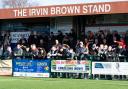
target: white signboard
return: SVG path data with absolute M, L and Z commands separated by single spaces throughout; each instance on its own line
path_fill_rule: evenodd
M 30 32 L 12 32 L 10 33 L 11 37 L 11 43 L 17 43 L 21 38 L 25 38 L 28 39 L 30 35 Z
M 128 62 L 93 62 L 92 65 L 92 74 L 98 74 L 111 75 L 128 75 Z
M 51 63 L 51 72 L 61 72 L 74 73 L 90 73 L 90 61 L 81 61 L 77 60 L 79 61 L 73 60 L 53 60 Z
M 56 66 L 56 70 L 60 72 L 73 72 L 77 73 L 81 72 L 85 72 L 85 65 L 79 64 L 81 65 L 70 66 L 66 66 L 62 64 L 60 65 L 58 65 Z

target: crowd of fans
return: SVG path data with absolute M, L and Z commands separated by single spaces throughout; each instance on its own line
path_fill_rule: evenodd
M 120 57 L 123 60 L 128 57 L 128 32 L 124 32 L 126 33 L 123 35 L 120 34 L 116 31 L 112 32 L 108 30 L 101 30 L 99 31 L 94 33 L 94 32 L 89 31 L 86 33 L 83 32 L 78 40 L 75 33 L 74 32 L 70 33 L 63 34 L 61 31 L 58 31 L 58 34 L 56 35 L 55 36 L 53 32 L 50 33 L 50 35 L 44 35 L 36 32 L 32 32 L 28 39 L 26 39 L 23 37 L 17 42 L 17 46 L 14 48 L 11 47 L 11 43 L 10 32 L 1 32 L 0 37 L 0 56 L 3 58 L 22 57 L 40 58 L 41 59 L 46 58 L 70 60 L 70 59 L 83 60 L 90 60 L 90 57 L 93 56 L 93 60 L 102 61 L 120 61 Z

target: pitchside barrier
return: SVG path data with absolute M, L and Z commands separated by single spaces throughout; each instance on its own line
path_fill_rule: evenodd
M 90 73 L 91 67 L 90 63 L 91 65 L 91 61 L 83 60 L 52 60 L 51 63 L 51 70 L 52 74 L 51 72 L 53 78 L 53 76 L 59 77 L 63 77 L 64 75 L 65 74 L 66 74 L 65 77 L 73 77 L 73 74 L 82 74 L 84 78 L 86 73 L 87 74 L 89 75 L 91 72 Z
M 104 75 L 106 80 L 108 75 L 114 78 L 114 76 L 118 76 L 118 79 L 127 79 L 128 75 L 128 62 L 97 62 L 91 61 L 96 57 L 94 56 L 90 56 L 90 60 L 62 60 L 44 59 L 28 59 L 24 58 L 18 59 L 15 58 L 10 60 L 0 60 L 0 75 L 11 75 L 16 76 L 33 77 L 57 77 L 68 76 L 67 78 L 74 76 L 75 73 L 75 76 L 79 75 L 81 76 L 82 74 L 83 78 L 84 78 L 88 76 L 88 78 L 97 78 L 97 75 L 99 79 L 102 75 Z
M 12 59 L 7 59 L 9 60 L 0 60 L 0 75 L 6 75 L 11 76 L 12 74 Z
M 90 61 L 80 60 L 52 60 L 51 63 L 51 72 L 59 72 L 74 73 L 90 73 Z
M 50 60 L 46 59 L 32 59 L 34 60 L 30 59 L 13 59 L 13 76 L 17 76 L 32 77 L 50 77 Z
M 92 74 L 94 75 L 98 75 L 99 79 L 101 75 L 105 75 L 105 79 L 106 79 L 106 75 L 111 75 L 112 78 L 114 78 L 114 76 L 118 76 L 118 79 L 121 79 L 122 78 L 123 80 L 124 76 L 126 80 L 128 73 L 128 62 L 92 62 Z M 94 76 L 93 77 L 94 79 Z

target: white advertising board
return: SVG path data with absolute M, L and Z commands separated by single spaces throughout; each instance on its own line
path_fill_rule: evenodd
M 83 60 L 79 61 L 78 59 L 78 61 L 74 60 L 52 60 L 51 65 L 51 72 L 61 72 L 74 73 L 90 73 L 90 61 L 83 61 L 85 60 L 81 61 Z
M 111 75 L 128 75 L 128 62 L 93 62 L 92 65 L 92 74 L 98 74 Z

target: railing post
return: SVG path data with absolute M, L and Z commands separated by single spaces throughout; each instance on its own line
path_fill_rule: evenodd
M 92 64 L 93 56 L 91 54 L 90 59 L 91 59 L 90 68 L 90 79 L 92 79 Z

